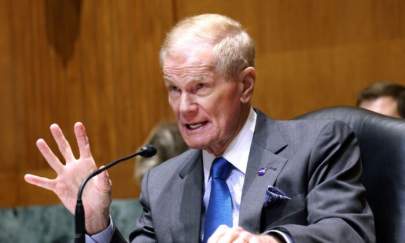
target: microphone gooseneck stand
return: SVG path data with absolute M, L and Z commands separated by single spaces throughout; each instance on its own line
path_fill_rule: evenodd
M 85 213 L 83 205 L 82 198 L 83 191 L 88 181 L 95 176 L 117 164 L 121 162 L 132 158 L 136 156 L 151 157 L 155 155 L 157 151 L 152 145 L 145 145 L 136 152 L 127 156 L 111 162 L 106 165 L 101 167 L 90 174 L 83 180 L 79 188 L 77 196 L 77 201 L 75 211 L 75 234 L 74 243 L 85 243 L 85 232 L 86 234 L 85 225 Z

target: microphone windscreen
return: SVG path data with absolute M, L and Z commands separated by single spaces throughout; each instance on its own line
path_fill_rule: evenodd
M 146 158 L 154 156 L 157 152 L 156 148 L 153 146 L 148 144 L 148 145 L 143 146 L 139 151 L 139 155 Z

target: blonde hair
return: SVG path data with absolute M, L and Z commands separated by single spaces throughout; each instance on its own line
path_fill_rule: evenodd
M 175 48 L 181 47 L 181 43 L 189 41 L 199 41 L 205 44 L 212 46 L 213 54 L 216 61 L 215 65 L 218 71 L 231 77 L 235 77 L 245 68 L 249 66 L 255 67 L 255 47 L 254 42 L 246 31 L 242 27 L 240 23 L 228 17 L 217 14 L 202 14 L 184 19 L 175 25 L 167 35 L 160 51 L 160 60 L 162 67 L 166 57 L 169 56 L 171 51 Z

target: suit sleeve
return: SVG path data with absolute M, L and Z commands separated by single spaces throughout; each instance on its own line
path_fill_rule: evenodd
M 147 184 L 148 186 L 149 171 L 143 176 L 142 186 L 142 190 L 140 198 L 140 203 L 143 208 L 143 212 L 141 216 L 137 220 L 135 229 L 130 235 L 130 239 L 131 243 L 138 243 L 136 242 L 149 243 L 156 242 L 155 237 L 150 210 L 148 199 L 147 194 L 148 196 Z M 114 226 L 114 231 L 110 243 L 127 243 L 127 242 L 118 229 Z
M 374 229 L 374 223 L 372 213 L 365 198 L 365 190 L 360 181 L 362 172 L 359 147 L 355 136 L 347 126 L 340 122 L 334 122 L 328 124 L 322 129 L 317 138 L 310 155 L 307 176 L 308 185 L 306 198 L 307 220 L 307 225 L 302 225 L 292 224 L 284 225 L 274 228 L 285 232 L 291 236 L 295 243 L 340 242 L 375 242 Z
M 149 171 L 144 176 L 142 182 L 142 188 L 140 197 L 140 201 L 143 211 L 141 215 L 137 220 L 136 225 L 134 231 L 130 235 L 130 239 L 131 243 L 148 243 L 157 242 L 155 235 L 155 231 L 153 225 L 151 212 L 150 207 L 148 194 L 149 190 L 148 191 Z

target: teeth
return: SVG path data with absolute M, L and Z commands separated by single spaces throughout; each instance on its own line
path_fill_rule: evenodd
M 191 129 L 196 129 L 202 126 L 202 123 L 198 123 L 196 124 L 188 124 L 188 127 Z

